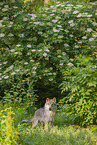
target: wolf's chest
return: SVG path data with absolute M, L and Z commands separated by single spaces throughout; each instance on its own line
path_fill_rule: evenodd
M 53 116 L 54 116 L 53 112 L 48 110 L 49 111 L 45 111 L 44 117 L 45 115 L 45 121 L 48 122 L 53 120 Z

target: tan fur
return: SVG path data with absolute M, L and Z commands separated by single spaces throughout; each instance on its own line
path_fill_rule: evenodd
M 55 115 L 57 109 L 56 98 L 55 97 L 52 99 L 47 98 L 46 101 L 44 108 L 41 108 L 35 111 L 35 114 L 33 119 L 27 120 L 23 120 L 21 121 L 28 122 L 32 122 L 33 121 L 34 122 L 33 126 L 34 128 L 37 124 L 39 120 L 41 123 L 41 124 L 46 123 L 44 124 L 48 124 L 48 122 L 52 122 L 53 123 Z

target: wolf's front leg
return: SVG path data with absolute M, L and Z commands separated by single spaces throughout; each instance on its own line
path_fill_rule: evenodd
M 33 127 L 33 128 L 37 125 L 38 121 L 37 117 L 34 117 L 34 123 L 32 127 Z

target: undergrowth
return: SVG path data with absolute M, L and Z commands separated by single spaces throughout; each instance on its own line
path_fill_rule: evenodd
M 34 128 L 32 128 L 32 123 L 24 123 L 23 124 L 22 119 L 28 119 L 32 117 L 34 112 L 35 111 L 30 112 L 26 109 L 25 105 L 19 106 L 17 105 L 18 107 L 10 105 L 11 107 L 7 104 L 7 106 L 4 106 L 0 105 L 0 128 L 0 141 L 1 145 L 9 145 L 13 144 L 25 145 L 50 145 L 74 145 L 96 145 L 97 143 L 97 137 L 96 139 L 97 133 L 97 127 L 95 126 L 90 126 L 86 128 L 83 128 L 79 126 L 74 125 L 70 125 L 70 121 L 68 116 L 65 122 L 66 114 L 61 113 L 57 113 L 53 128 L 48 127 L 48 129 L 44 127 L 39 124 Z M 68 126 L 67 124 L 67 120 L 68 118 Z

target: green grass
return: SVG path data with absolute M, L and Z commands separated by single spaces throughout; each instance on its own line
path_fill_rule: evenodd
M 64 144 L 69 145 L 96 145 L 97 139 L 96 141 L 96 136 L 88 129 L 75 129 L 71 126 L 68 127 L 64 126 L 60 128 L 56 126 L 55 125 L 52 129 L 48 130 L 44 129 L 41 127 L 37 127 L 34 129 L 30 128 L 32 127 L 23 128 L 21 132 L 20 133 L 20 142 L 18 142 L 24 145 L 28 144 L 32 145 L 30 144 L 43 145 L 66 145 Z
M 32 124 L 30 123 L 24 123 L 23 124 L 22 119 L 28 119 L 32 117 L 33 115 L 27 111 L 25 106 L 21 106 L 17 105 L 12 107 L 7 106 L 9 105 L 2 107 L 4 106 L 0 105 L 0 135 L 0 145 L 9 145 L 13 144 L 26 145 L 97 145 L 97 127 L 95 126 L 84 128 L 82 128 L 78 126 L 72 125 L 68 126 L 64 123 L 66 122 L 64 121 L 66 116 L 64 116 L 60 115 L 60 118 L 58 113 L 56 116 L 56 121 L 54 124 L 53 128 L 51 128 L 49 127 L 48 129 L 44 127 L 39 124 L 34 128 L 32 128 Z M 62 122 L 62 118 L 63 119 L 63 123 Z M 61 123 L 63 124 L 61 125 Z

